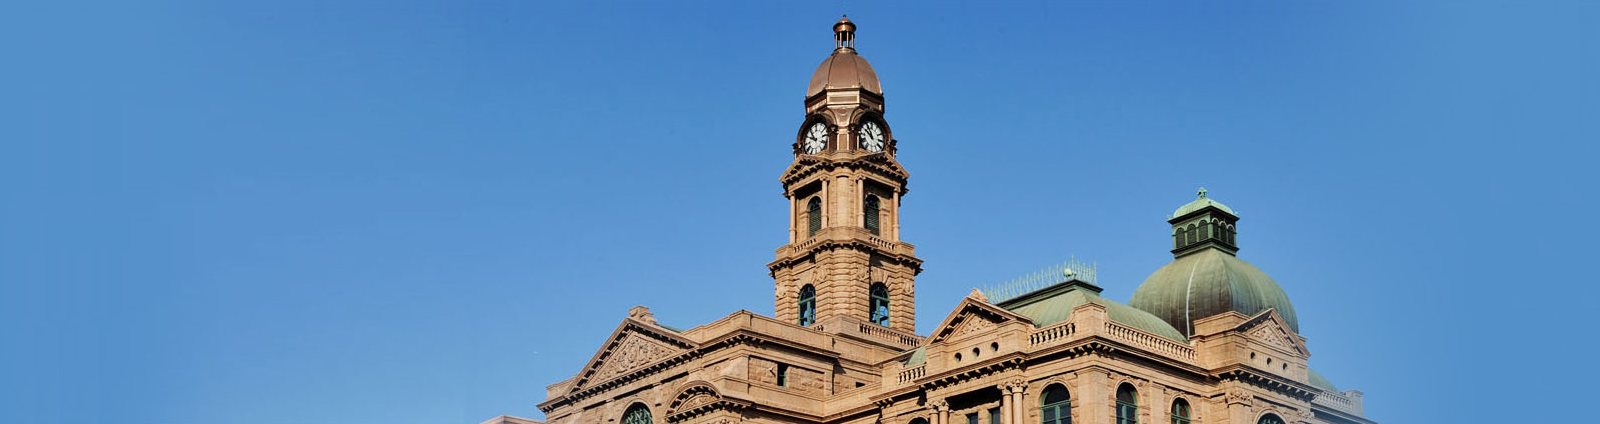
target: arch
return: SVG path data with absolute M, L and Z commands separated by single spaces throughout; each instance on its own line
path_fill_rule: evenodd
M 1171 409 L 1171 424 L 1190 424 L 1192 419 L 1192 413 L 1191 408 L 1187 401 L 1181 397 L 1174 399 Z
M 814 236 L 822 227 L 822 203 L 819 197 L 812 197 L 807 203 L 808 236 Z
M 1203 241 L 1211 237 L 1211 235 L 1214 231 L 1212 230 L 1213 224 L 1211 221 L 1207 220 L 1208 221 L 1203 221 L 1199 228 L 1200 232 L 1197 238 L 1197 240 Z
M 1194 224 L 1187 225 L 1186 236 L 1186 244 L 1191 244 L 1199 241 L 1198 234 L 1198 230 Z
M 653 419 L 652 414 L 648 407 L 643 403 L 634 403 L 627 408 L 619 421 L 622 424 L 653 424 Z
M 798 299 L 798 324 L 802 326 L 807 326 L 816 321 L 816 299 L 815 288 L 810 284 L 806 284 L 800 289 Z
M 681 384 L 677 393 L 669 403 L 666 413 L 667 420 L 672 421 L 674 416 L 689 410 L 721 401 L 722 397 L 712 384 L 703 380 L 696 380 Z
M 1138 424 L 1138 396 L 1137 391 L 1131 384 L 1123 383 L 1118 388 L 1116 394 L 1116 403 L 1115 410 L 1116 424 Z
M 1257 424 L 1285 424 L 1285 422 L 1282 418 L 1275 414 L 1271 413 L 1264 414 L 1258 419 Z
M 1071 424 L 1071 417 L 1070 393 L 1064 385 L 1058 384 L 1050 384 L 1044 389 L 1041 399 L 1041 424 Z
M 882 283 L 873 283 L 869 289 L 869 313 L 870 321 L 878 325 L 887 327 L 890 323 L 890 301 L 887 287 Z
M 880 200 L 877 196 L 868 194 L 864 199 L 863 214 L 863 222 L 866 229 L 874 235 L 880 235 L 880 212 Z
M 1173 234 L 1174 250 L 1183 246 L 1183 237 L 1181 229 L 1174 229 Z
M 912 419 L 906 424 L 929 424 L 929 422 L 926 418 L 920 417 L 916 417 Z

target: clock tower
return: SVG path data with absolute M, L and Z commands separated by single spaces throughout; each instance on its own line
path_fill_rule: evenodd
M 792 149 L 796 158 L 780 178 L 789 204 L 788 243 L 776 250 L 776 259 L 767 265 L 776 285 L 775 315 L 780 320 L 827 331 L 840 331 L 861 323 L 910 334 L 914 332 L 914 278 L 921 270 L 921 260 L 914 255 L 914 246 L 900 240 L 899 207 L 907 191 L 908 173 L 895 158 L 897 146 L 884 115 L 884 95 L 875 71 L 854 49 L 856 24 L 843 18 L 834 25 L 835 50 L 814 72 L 805 97 L 805 114 Z

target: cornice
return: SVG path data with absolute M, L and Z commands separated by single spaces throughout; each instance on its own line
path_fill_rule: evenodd
M 837 249 L 846 249 L 875 252 L 883 255 L 897 264 L 913 268 L 913 275 L 920 273 L 923 260 L 911 255 L 890 251 L 863 239 L 851 237 L 849 238 L 832 238 L 807 240 L 787 245 L 779 249 L 781 253 L 788 253 L 767 264 L 769 273 L 792 265 L 823 251 Z M 782 251 L 792 246 L 800 248 L 786 252 Z M 910 245 L 902 242 L 890 242 L 899 245 Z
M 803 180 L 808 177 L 817 173 L 836 169 L 863 170 L 873 171 L 878 174 L 888 177 L 895 183 L 901 186 L 901 192 L 902 196 L 909 191 L 906 187 L 910 174 L 886 152 L 881 152 L 852 157 L 836 158 L 823 155 L 800 155 L 784 173 L 780 179 L 783 184 L 788 187 Z
M 1249 367 L 1235 366 L 1226 368 L 1214 375 L 1218 379 L 1226 381 L 1238 381 L 1271 391 L 1283 394 L 1304 402 L 1311 402 L 1320 391 L 1311 386 L 1274 376 Z

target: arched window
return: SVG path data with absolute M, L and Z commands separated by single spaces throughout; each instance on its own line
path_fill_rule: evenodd
M 1198 232 L 1197 228 L 1194 224 L 1190 224 L 1187 228 L 1186 237 L 1186 244 L 1191 244 L 1199 241 Z
M 864 227 L 874 235 L 878 235 L 880 226 L 879 219 L 880 200 L 877 196 L 867 195 L 864 201 L 863 213 L 864 215 Z
M 821 229 L 822 225 L 822 218 L 821 201 L 819 197 L 814 197 L 808 202 L 807 209 L 808 229 L 809 227 L 808 237 L 813 235 Z
M 1198 240 L 1202 241 L 1208 239 L 1212 232 L 1212 222 L 1207 221 L 1202 223 L 1200 227 L 1200 232 L 1198 238 Z
M 1183 246 L 1183 240 L 1182 229 L 1177 229 L 1179 230 L 1174 230 L 1173 234 L 1174 242 L 1174 249 L 1179 248 Z
M 1258 424 L 1286 424 L 1281 418 L 1276 415 L 1268 413 L 1264 415 L 1258 420 Z
M 621 424 L 652 424 L 652 419 L 651 412 L 644 404 L 634 404 L 627 409 L 622 418 Z
M 1191 413 L 1190 406 L 1183 398 L 1175 399 L 1172 405 L 1171 416 L 1171 424 L 1190 424 L 1191 420 Z
M 890 320 L 889 314 L 890 310 L 889 298 L 886 286 L 881 283 L 873 283 L 870 287 L 870 291 L 869 314 L 871 322 L 875 323 L 881 326 L 889 326 Z
M 1071 424 L 1071 417 L 1070 397 L 1068 390 L 1060 384 L 1054 384 L 1047 387 L 1043 392 L 1041 412 L 1041 424 Z
M 1116 395 L 1116 424 L 1137 424 L 1137 393 L 1133 386 L 1124 382 L 1123 384 L 1118 387 Z
M 908 424 L 929 424 L 928 420 L 918 417 L 920 418 L 915 418 L 911 420 Z
M 799 317 L 798 322 L 800 326 L 805 326 L 815 322 L 816 307 L 815 290 L 812 285 L 807 284 L 800 289 L 798 302 L 799 312 Z

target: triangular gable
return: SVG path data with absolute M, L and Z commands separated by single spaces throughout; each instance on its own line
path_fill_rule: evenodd
M 1269 308 L 1237 326 L 1236 330 L 1244 334 L 1249 338 L 1257 340 L 1265 344 L 1304 356 L 1309 356 L 1309 350 L 1302 340 L 1291 330 L 1275 309 Z
M 969 296 L 963 299 L 946 319 L 941 323 L 930 337 L 928 344 L 940 342 L 945 340 L 970 334 L 992 330 L 1007 321 L 1015 320 L 1031 324 L 1029 319 L 998 307 L 987 302 L 981 301 Z
M 632 318 L 625 318 L 600 349 L 585 366 L 572 386 L 568 389 L 569 393 L 576 392 L 594 383 L 602 382 L 648 365 L 656 363 L 674 356 L 681 352 L 694 346 L 692 341 L 657 325 Z

